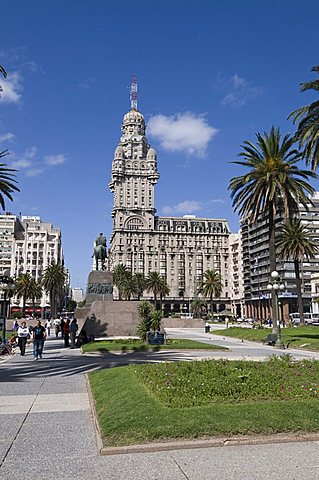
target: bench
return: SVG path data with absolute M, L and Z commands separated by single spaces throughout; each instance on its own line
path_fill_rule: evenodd
M 277 339 L 277 335 L 275 334 L 268 334 L 268 336 L 266 338 L 263 342 L 263 344 L 265 344 L 273 346 L 276 344 Z

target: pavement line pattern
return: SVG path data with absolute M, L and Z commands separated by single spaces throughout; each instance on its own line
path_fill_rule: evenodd
M 67 393 L 65 394 L 38 394 L 37 396 L 33 395 L 9 396 L 0 396 L 0 415 L 14 414 L 33 413 L 67 412 L 88 410 L 90 407 L 87 393 Z

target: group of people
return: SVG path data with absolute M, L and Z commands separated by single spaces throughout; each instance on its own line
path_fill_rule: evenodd
M 44 327 L 41 323 L 42 320 L 38 319 L 34 327 L 30 326 L 28 327 L 25 321 L 22 321 L 20 326 L 16 320 L 13 326 L 14 333 L 8 342 L 13 346 L 17 344 L 20 350 L 20 355 L 24 356 L 28 340 L 32 340 L 33 344 L 33 357 L 35 361 L 42 358 L 44 343 L 47 337 L 51 335 L 52 324 L 51 320 L 47 320 Z M 86 333 L 81 331 L 77 341 L 78 324 L 75 317 L 72 321 L 69 319 L 55 319 L 53 322 L 57 339 L 60 331 L 61 332 L 61 336 L 64 340 L 64 346 L 72 349 L 86 342 Z

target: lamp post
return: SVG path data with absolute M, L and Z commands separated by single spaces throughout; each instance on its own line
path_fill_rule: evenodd
M 2 323 L 2 333 L 1 335 L 3 344 L 6 343 L 6 330 L 7 308 L 7 301 L 8 293 L 14 289 L 14 285 L 13 280 L 9 275 L 10 272 L 4 272 L 4 274 L 1 278 L 1 289 L 2 289 L 4 293 L 3 300 Z
M 279 275 L 277 271 L 272 271 L 270 281 L 267 287 L 267 289 L 271 292 L 272 304 L 273 329 L 273 333 L 277 336 L 275 346 L 279 348 L 284 348 L 283 341 L 282 343 L 281 335 L 279 315 L 278 292 L 284 290 L 285 287 L 283 283 L 280 283 L 280 279 Z

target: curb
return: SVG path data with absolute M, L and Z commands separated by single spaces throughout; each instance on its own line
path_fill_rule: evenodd
M 86 380 L 86 385 L 88 393 L 90 408 L 91 406 L 91 410 L 93 421 L 93 423 L 96 441 L 99 453 L 101 454 L 103 449 L 103 443 L 100 430 L 98 419 L 95 406 L 95 402 L 93 396 L 90 383 L 89 381 L 88 374 L 85 374 Z
M 227 447 L 245 445 L 258 445 L 265 444 L 319 441 L 319 434 L 274 434 L 272 435 L 241 436 L 237 437 L 219 437 L 201 440 L 189 440 L 183 441 L 176 439 L 175 441 L 159 443 L 153 443 L 138 445 L 134 445 L 119 447 L 103 447 L 99 450 L 101 455 L 113 455 L 139 453 L 156 452 L 185 449 L 193 449 L 219 447 Z

